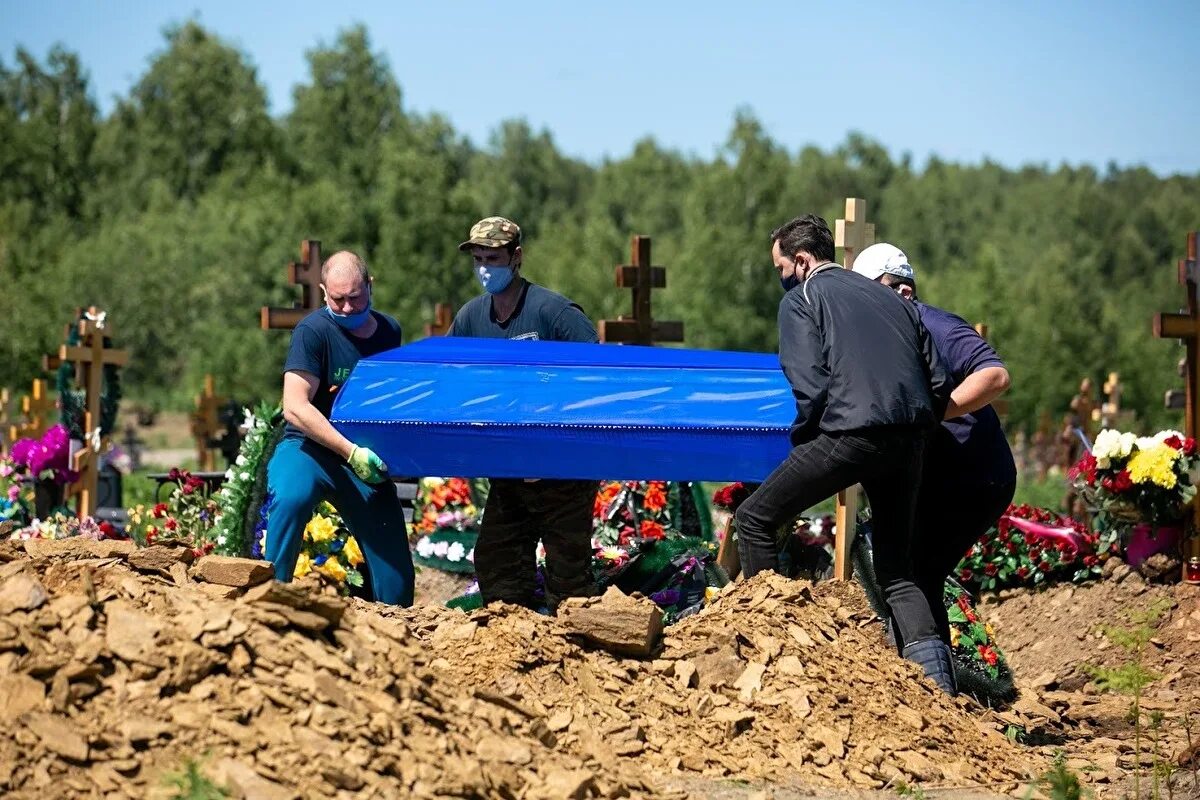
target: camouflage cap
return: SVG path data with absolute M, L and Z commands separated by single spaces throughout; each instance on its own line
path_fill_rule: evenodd
M 517 224 L 506 218 L 497 216 L 481 219 L 471 227 L 468 239 L 459 245 L 459 250 L 464 251 L 473 246 L 494 247 L 505 247 L 512 243 L 520 244 L 521 232 Z

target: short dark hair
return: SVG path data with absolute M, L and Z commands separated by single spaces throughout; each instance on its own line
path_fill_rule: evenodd
M 771 234 L 771 242 L 779 242 L 781 252 L 790 259 L 799 251 L 807 252 L 820 261 L 833 261 L 835 254 L 833 237 L 829 227 L 824 219 L 816 215 L 809 214 L 797 217 L 774 230 Z

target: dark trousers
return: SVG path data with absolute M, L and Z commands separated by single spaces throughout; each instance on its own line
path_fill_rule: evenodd
M 766 569 L 778 571 L 777 531 L 781 526 L 815 504 L 856 483 L 861 483 L 870 502 L 873 527 L 873 564 L 879 584 L 904 643 L 937 638 L 937 629 L 929 601 L 916 584 L 912 555 L 915 515 L 925 442 L 924 434 L 915 428 L 879 428 L 840 434 L 819 433 L 814 439 L 794 447 L 787 458 L 735 512 L 742 569 L 747 578 Z
M 916 583 L 929 602 L 940 637 L 946 642 L 950 641 L 949 621 L 943 598 L 945 580 L 968 550 L 999 518 L 1011 502 L 1015 491 L 1015 482 L 966 484 L 951 476 L 932 474 L 926 469 L 918 497 L 913 547 Z
M 536 546 L 541 539 L 546 553 L 546 601 L 552 612 L 565 597 L 593 595 L 596 587 L 591 572 L 593 507 L 597 485 L 595 481 L 542 480 L 534 482 L 520 480 L 498 479 L 491 482 L 475 553 L 475 564 L 482 601 L 486 603 L 501 601 L 533 607 L 536 587 Z

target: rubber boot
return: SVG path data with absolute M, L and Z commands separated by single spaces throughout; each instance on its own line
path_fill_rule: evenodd
M 949 646 L 939 639 L 927 639 L 908 644 L 903 648 L 902 656 L 906 659 L 912 661 L 921 666 L 926 676 L 949 695 L 954 696 L 957 692 L 953 663 Z

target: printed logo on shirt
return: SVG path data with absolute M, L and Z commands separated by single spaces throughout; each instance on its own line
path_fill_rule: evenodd
M 540 340 L 539 334 L 536 331 L 518 335 L 511 338 L 514 340 Z
M 333 379 L 333 383 L 339 384 L 343 383 L 349 376 L 352 369 L 345 367 L 334 369 Z

